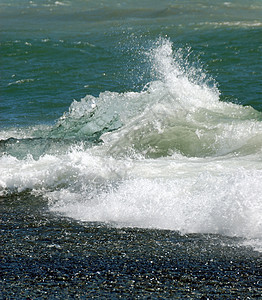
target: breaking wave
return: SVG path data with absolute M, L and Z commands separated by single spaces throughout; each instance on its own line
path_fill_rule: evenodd
M 176 230 L 182 233 L 215 233 L 246 238 L 250 241 L 257 240 L 256 249 L 262 249 L 262 204 L 261 191 L 262 169 L 262 114 L 252 108 L 219 101 L 220 94 L 217 86 L 210 81 L 202 70 L 192 66 L 187 59 L 187 53 L 180 49 L 174 51 L 172 43 L 166 39 L 159 39 L 146 55 L 152 66 L 152 81 L 147 84 L 141 92 L 116 93 L 107 91 L 96 97 L 88 95 L 80 101 L 74 101 L 67 112 L 57 122 L 54 126 L 43 129 L 28 129 L 28 135 L 24 132 L 13 137 L 13 128 L 0 143 L 0 186 L 1 194 L 29 190 L 48 199 L 50 211 L 84 221 L 108 222 L 120 226 L 132 226 L 162 228 Z

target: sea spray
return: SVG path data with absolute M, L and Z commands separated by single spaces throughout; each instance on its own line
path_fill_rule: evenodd
M 219 92 L 216 86 L 208 86 L 201 75 L 198 83 L 196 79 L 196 71 L 187 71 L 177 62 L 170 41 L 162 41 L 151 52 L 151 59 L 154 63 L 153 67 L 159 79 L 152 82 L 140 93 L 114 94 L 114 100 L 118 103 L 124 100 L 132 100 L 131 104 L 124 102 L 125 107 L 129 106 L 130 110 L 120 113 L 123 125 L 115 131 L 102 134 L 103 145 L 92 149 L 92 155 L 107 157 L 108 161 L 102 168 L 107 170 L 107 190 L 97 189 L 79 192 L 68 191 L 49 193 L 48 197 L 53 200 L 50 209 L 80 220 L 106 222 L 127 226 L 148 227 L 177 230 L 183 233 L 217 233 L 227 235 L 261 239 L 261 200 L 259 196 L 261 172 L 261 114 L 249 107 L 244 107 L 219 101 Z M 138 101 L 140 110 L 132 110 Z M 115 178 L 114 184 L 109 179 Z
M 63 115 L 54 126 L 37 133 L 37 138 L 27 137 L 2 143 L 2 155 L 0 159 L 1 187 L 1 194 L 31 190 L 33 194 L 41 195 L 49 201 L 49 210 L 78 220 L 104 222 L 121 226 L 144 227 L 167 229 L 178 231 L 182 233 L 217 233 L 225 235 L 262 240 L 261 229 L 262 200 L 260 195 L 262 174 L 261 154 L 262 150 L 262 129 L 261 114 L 250 107 L 246 107 L 220 101 L 218 88 L 206 81 L 202 70 L 197 70 L 182 59 L 181 50 L 177 53 L 169 40 L 161 39 L 148 53 L 154 74 L 154 79 L 140 92 L 115 93 L 107 91 L 96 97 L 88 95 L 79 102 L 74 101 L 68 112 Z M 28 153 L 21 156 L 16 155 L 21 149 L 21 145 L 28 148 Z M 30 146 L 38 144 L 38 153 L 33 153 Z
M 210 233 L 261 239 L 262 226 L 261 221 L 261 198 L 257 196 L 260 190 L 260 183 L 262 176 L 262 171 L 243 171 L 239 168 L 234 172 L 227 171 L 225 175 L 212 173 L 207 171 L 189 175 L 181 174 L 175 178 L 149 178 L 129 179 L 106 191 L 95 194 L 90 191 L 81 195 L 66 191 L 60 193 L 51 192 L 48 198 L 58 200 L 50 209 L 82 221 L 93 221 L 115 223 L 121 226 L 168 229 L 175 230 L 185 233 Z
M 110 146 L 110 153 L 117 156 L 134 151 L 147 157 L 163 157 L 177 153 L 187 156 L 200 157 L 224 155 L 231 152 L 237 152 L 246 149 L 245 145 L 252 139 L 252 147 L 258 148 L 262 147 L 261 138 L 261 114 L 249 107 L 245 107 L 219 101 L 219 91 L 215 84 L 210 86 L 210 80 L 205 81 L 202 69 L 198 71 L 194 66 L 189 67 L 189 62 L 187 57 L 183 59 L 182 50 L 172 51 L 172 43 L 168 40 L 160 39 L 153 48 L 147 54 L 152 65 L 152 71 L 156 80 L 148 83 L 144 91 L 132 99 L 132 107 L 134 102 L 139 102 L 143 111 L 139 111 L 130 119 L 126 119 L 120 129 L 111 133 L 103 134 L 101 139 Z

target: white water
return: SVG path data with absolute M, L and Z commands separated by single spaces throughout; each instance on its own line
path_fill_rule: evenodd
M 189 67 L 184 59 L 181 51 L 173 52 L 171 43 L 167 40 L 160 40 L 148 54 L 152 64 L 152 71 L 158 80 L 151 82 L 141 93 L 128 93 L 122 94 L 106 92 L 97 97 L 88 96 L 80 102 L 74 102 L 69 110 L 49 132 L 56 137 L 89 136 L 104 132 L 101 138 L 105 143 L 87 149 L 79 144 L 65 153 L 44 154 L 38 160 L 30 156 L 20 160 L 7 153 L 0 158 L 0 187 L 3 194 L 12 190 L 22 191 L 28 189 L 49 199 L 49 210 L 78 220 L 114 223 L 118 226 L 135 226 L 176 230 L 182 233 L 215 233 L 246 238 L 245 243 L 252 245 L 258 250 L 262 252 L 262 129 L 261 114 L 253 109 L 219 101 L 219 92 L 216 86 L 209 86 L 205 81 L 203 72 Z

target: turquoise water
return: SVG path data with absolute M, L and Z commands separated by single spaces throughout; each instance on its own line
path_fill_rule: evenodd
M 53 299 L 64 297 L 73 298 L 99 297 L 114 298 L 173 298 L 250 299 L 261 296 L 262 206 L 261 190 L 262 168 L 262 101 L 261 94 L 262 72 L 262 1 L 256 1 L 96 1 L 81 0 L 75 1 L 4 1 L 0 2 L 1 48 L 0 146 L 0 185 L 3 243 L 2 248 L 4 277 L 1 282 L 3 298 L 45 298 L 47 294 Z
M 170 38 L 175 49 L 191 47 L 194 54 L 193 63 L 201 63 L 210 77 L 214 78 L 219 85 L 222 100 L 237 102 L 261 110 L 261 1 L 229 1 L 231 2 L 213 1 L 211 6 L 208 1 L 189 2 L 177 1 L 137 1 L 126 1 L 122 3 L 115 1 L 96 2 L 76 1 L 1 1 L 1 55 L 2 59 L 1 82 L 3 91 L 1 97 L 1 126 L 23 125 L 55 121 L 66 110 L 74 98 L 78 100 L 87 94 L 96 95 L 103 91 L 114 91 L 121 92 L 139 90 L 151 79 L 148 73 L 148 65 L 144 53 L 159 36 Z

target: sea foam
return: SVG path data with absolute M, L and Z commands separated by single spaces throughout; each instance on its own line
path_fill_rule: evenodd
M 92 222 L 104 222 L 120 226 L 129 226 L 175 230 L 184 233 L 211 233 L 246 238 L 245 242 L 256 240 L 256 250 L 262 242 L 262 204 L 261 191 L 262 169 L 262 129 L 261 114 L 252 108 L 220 101 L 218 87 L 207 80 L 203 71 L 192 66 L 181 49 L 174 52 L 172 43 L 166 39 L 159 39 L 146 55 L 152 67 L 152 79 L 141 92 L 114 93 L 108 92 L 101 93 L 99 97 L 87 96 L 78 102 L 74 101 L 69 110 L 58 121 L 56 125 L 43 132 L 41 140 L 55 141 L 55 145 L 59 145 L 59 140 L 73 141 L 71 145 L 64 151 L 58 146 L 57 151 L 43 152 L 37 156 L 28 155 L 22 158 L 5 152 L 0 159 L 0 188 L 2 194 L 30 189 L 34 193 L 39 194 L 49 200 L 49 210 L 78 220 Z M 14 141 L 9 147 L 17 147 Z M 86 147 L 90 141 L 94 142 Z

